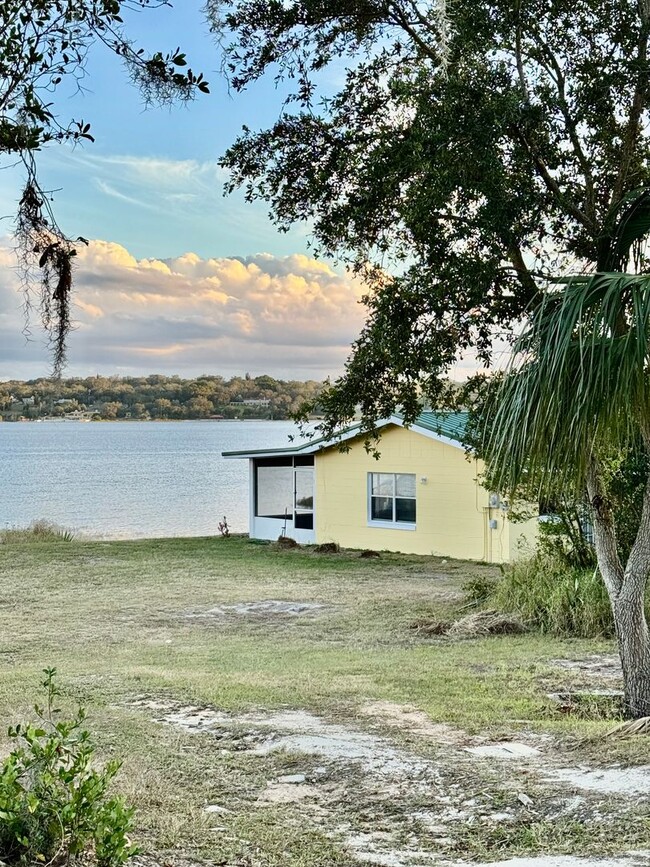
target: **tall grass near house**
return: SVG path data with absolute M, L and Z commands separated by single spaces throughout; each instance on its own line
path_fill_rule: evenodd
M 530 559 L 518 562 L 507 568 L 502 579 L 496 584 L 489 604 L 502 610 L 519 614 L 528 625 L 544 633 L 556 636 L 595 637 L 609 637 L 615 633 L 610 603 L 603 582 L 597 570 L 580 568 L 569 565 L 558 557 L 545 552 L 540 552 Z

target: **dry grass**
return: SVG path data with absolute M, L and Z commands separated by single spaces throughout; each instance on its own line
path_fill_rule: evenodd
M 234 537 L 116 542 L 17 541 L 0 549 L 0 714 L 7 724 L 28 716 L 43 666 L 57 666 L 68 705 L 80 701 L 87 707 L 102 755 L 124 758 L 119 787 L 138 807 L 137 841 L 159 859 L 204 858 L 229 865 L 254 864 L 269 867 L 352 867 L 357 861 L 319 827 L 306 821 L 304 805 L 266 805 L 259 799 L 269 780 L 304 769 L 306 762 L 293 755 L 254 756 L 234 751 L 225 756 L 217 739 L 162 726 L 127 704 L 137 695 L 163 697 L 234 713 L 261 708 L 296 708 L 359 727 L 371 725 L 359 710 L 372 700 L 412 706 L 435 723 L 458 727 L 471 734 L 502 736 L 522 726 L 567 732 L 584 731 L 576 720 L 549 717 L 545 682 L 550 659 L 611 651 L 612 645 L 601 641 L 564 641 L 534 634 L 490 636 L 482 631 L 465 641 L 428 642 L 407 626 L 415 621 L 451 620 L 465 581 L 497 577 L 496 567 L 382 553 L 381 559 L 361 559 L 357 551 L 316 558 L 309 549 L 284 550 Z M 355 829 L 374 825 L 379 806 L 351 767 L 332 771 L 332 814 Z M 310 601 L 323 607 L 304 615 L 204 615 L 213 608 L 258 600 Z M 437 756 L 437 746 L 423 736 L 374 720 L 373 727 L 425 757 Z M 475 764 L 462 784 L 466 791 L 487 791 L 494 801 L 506 782 L 488 779 Z M 400 834 L 409 824 L 400 811 L 419 809 L 402 791 L 387 801 Z M 215 818 L 204 812 L 205 804 L 222 804 L 231 812 Z M 514 841 L 502 851 L 515 851 Z
M 18 544 L 46 542 L 72 542 L 75 538 L 74 532 L 50 522 L 43 520 L 38 520 L 33 522 L 28 528 L 7 528 L 0 531 L 0 544 Z
M 425 637 L 432 636 L 443 636 L 447 635 L 449 630 L 452 625 L 453 621 L 445 620 L 441 620 L 425 618 L 417 620 L 409 624 L 409 628 L 414 630 L 415 634 Z
M 317 545 L 313 548 L 314 553 L 319 554 L 336 554 L 340 553 L 340 546 L 336 543 L 332 542 L 328 542 Z
M 521 618 L 516 615 L 503 614 L 495 610 L 486 610 L 473 613 L 456 620 L 445 620 L 424 618 L 412 622 L 408 627 L 423 637 L 444 636 L 457 639 L 465 639 L 491 636 L 496 635 L 518 635 L 527 631 L 526 627 Z
M 606 733 L 607 737 L 629 737 L 650 734 L 650 717 L 647 717 L 626 721 L 615 727 Z
M 527 631 L 525 624 L 519 616 L 499 612 L 495 610 L 486 610 L 470 614 L 454 622 L 447 631 L 448 636 L 454 638 L 468 638 L 498 635 L 518 635 Z

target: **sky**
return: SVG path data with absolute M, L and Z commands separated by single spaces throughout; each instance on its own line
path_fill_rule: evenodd
M 332 263 L 314 258 L 306 225 L 280 234 L 269 220 L 264 204 L 246 204 L 241 193 L 225 198 L 221 195 L 226 176 L 217 161 L 245 124 L 255 129 L 271 125 L 281 112 L 284 95 L 269 78 L 242 94 L 231 94 L 219 70 L 219 55 L 201 15 L 202 0 L 176 0 L 175 7 L 126 12 L 124 16 L 128 32 L 144 49 L 168 51 L 181 46 L 194 70 L 203 72 L 212 90 L 186 106 L 144 109 L 140 95 L 130 84 L 118 59 L 99 46 L 91 53 L 81 92 L 69 92 L 56 100 L 61 121 L 72 117 L 90 122 L 95 141 L 76 148 L 54 145 L 44 149 L 37 159 L 42 186 L 54 192 L 54 209 L 65 233 L 90 239 L 89 248 L 80 250 L 75 279 L 74 330 L 70 339 L 67 375 L 173 373 L 181 375 L 267 373 L 280 378 L 317 379 L 338 375 L 364 320 L 360 284 Z M 0 195 L 0 379 L 47 376 L 52 364 L 35 316 L 26 327 L 11 238 L 12 219 L 20 192 L 21 174 L 17 168 L 3 167 Z M 334 86 L 341 71 L 334 69 L 323 84 Z

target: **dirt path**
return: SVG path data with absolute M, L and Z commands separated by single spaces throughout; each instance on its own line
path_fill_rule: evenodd
M 639 852 L 609 859 L 551 856 L 495 861 L 494 840 L 511 840 L 510 849 L 515 848 L 521 830 L 533 826 L 552 840 L 554 827 L 601 828 L 604 815 L 610 823 L 646 807 L 650 796 L 650 766 L 631 768 L 603 768 L 577 764 L 575 755 L 564 752 L 551 736 L 522 730 L 514 740 L 493 741 L 434 723 L 420 710 L 387 702 L 375 702 L 364 705 L 353 722 L 328 721 L 301 709 L 231 715 L 212 708 L 189 706 L 143 696 L 129 706 L 150 714 L 154 720 L 189 732 L 213 734 L 222 756 L 247 754 L 251 761 L 270 756 L 291 758 L 289 770 L 267 780 L 250 807 L 258 810 L 270 805 L 294 805 L 302 820 L 311 823 L 347 850 L 356 864 L 375 864 L 384 867 L 419 867 L 492 863 L 512 867 L 650 867 L 650 853 Z M 229 805 L 207 805 L 208 812 L 228 813 Z M 459 854 L 471 853 L 470 861 L 457 860 Z

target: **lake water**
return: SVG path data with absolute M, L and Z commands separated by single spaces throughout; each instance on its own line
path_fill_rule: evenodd
M 225 514 L 233 532 L 248 532 L 248 461 L 221 458 L 221 451 L 290 446 L 288 435 L 297 432 L 293 422 L 231 422 L 189 421 L 185 422 L 117 422 L 87 423 L 64 422 L 0 423 L 0 527 L 25 527 L 35 520 L 44 519 L 86 535 L 103 538 L 124 538 L 209 535 L 218 533 L 217 524 Z

